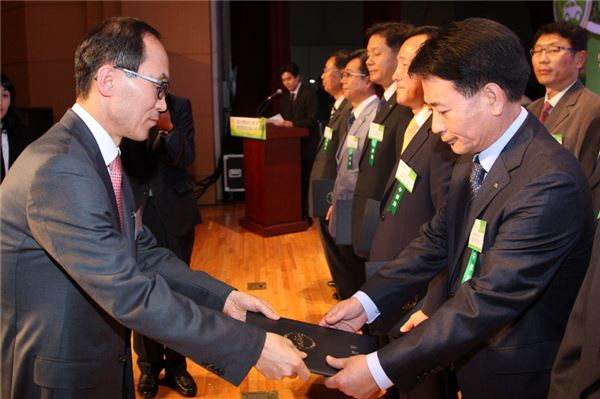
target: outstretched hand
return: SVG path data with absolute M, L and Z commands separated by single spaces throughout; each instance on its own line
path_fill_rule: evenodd
M 357 331 L 367 322 L 367 315 L 361 303 L 356 298 L 350 298 L 337 304 L 325 314 L 319 323 L 322 326 L 353 332 Z
M 304 381 L 308 380 L 310 373 L 303 360 L 307 355 L 296 348 L 290 340 L 279 335 L 267 332 L 265 343 L 261 354 L 255 366 L 256 369 L 267 378 L 272 379 L 280 380 L 286 377 L 293 378 L 298 376 Z
M 325 380 L 325 386 L 329 388 L 334 388 L 339 390 L 345 394 L 354 398 L 366 399 L 373 397 L 381 391 L 372 376 L 367 364 L 367 360 L 366 355 L 359 355 L 345 358 L 335 358 L 327 355 L 326 360 L 329 365 L 340 370 L 337 374 Z
M 277 320 L 279 317 L 274 310 L 268 303 L 257 297 L 246 293 L 233 290 L 227 298 L 223 310 L 224 313 L 231 317 L 244 322 L 246 321 L 246 315 L 247 311 L 260 312 L 270 319 Z

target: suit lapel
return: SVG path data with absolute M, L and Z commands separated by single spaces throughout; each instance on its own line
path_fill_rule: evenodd
M 114 222 L 117 227 L 120 223 L 118 217 L 118 209 L 115 196 L 114 191 L 107 167 L 101 154 L 100 149 L 93 135 L 87 126 L 77 115 L 72 109 L 69 109 L 60 121 L 72 135 L 76 139 L 81 143 L 91 160 L 95 170 L 100 177 L 108 193 L 114 212 Z
M 373 121 L 373 123 L 383 124 L 387 118 L 397 106 L 396 98 L 396 94 L 394 93 L 389 100 L 384 103 L 382 107 L 378 111 Z M 385 135 L 389 132 L 384 132 Z
M 536 122 L 535 116 L 529 114 L 525 121 L 502 151 L 485 178 L 477 195 L 470 207 L 466 216 L 456 220 L 455 224 L 461 226 L 456 236 L 457 240 L 452 247 L 454 256 L 451 265 L 452 269 L 450 284 L 453 285 L 462 266 L 460 262 L 464 252 L 472 226 L 499 192 L 505 188 L 510 182 L 510 172 L 521 165 L 525 152 L 537 129 L 531 125 Z M 458 213 L 465 215 L 465 206 L 468 202 L 469 187 L 468 182 L 472 163 L 470 160 L 467 165 L 461 165 L 461 178 L 464 179 L 460 196 L 460 202 L 456 204 Z M 448 226 L 453 226 L 449 222 Z
M 556 107 L 550 114 L 547 119 L 545 125 L 549 131 L 553 131 L 559 124 L 569 116 L 571 108 L 575 106 L 582 92 L 583 86 L 578 80 L 564 95 L 563 98 L 561 98 Z M 565 139 L 570 141 L 570 137 L 563 137 L 563 145 Z

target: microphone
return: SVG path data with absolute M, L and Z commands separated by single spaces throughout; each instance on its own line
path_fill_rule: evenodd
M 261 103 L 257 109 L 257 117 L 260 117 L 263 112 L 265 111 L 266 107 L 266 106 L 272 99 L 273 98 L 283 93 L 282 89 L 278 88 L 275 92 L 270 95 Z

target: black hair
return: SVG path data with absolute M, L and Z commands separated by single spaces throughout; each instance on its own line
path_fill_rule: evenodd
M 369 38 L 376 34 L 385 38 L 387 46 L 391 48 L 396 52 L 398 51 L 405 39 L 407 33 L 414 28 L 412 25 L 404 22 L 380 22 L 382 23 L 377 23 L 368 28 L 365 33 L 366 37 Z
M 405 39 L 406 40 L 412 37 L 420 35 L 426 35 L 429 39 L 437 37 L 437 36 L 441 30 L 441 28 L 437 26 L 425 25 L 426 26 L 422 26 L 416 27 L 410 31 L 406 34 Z
M 111 64 L 132 70 L 137 72 L 140 65 L 145 59 L 144 36 L 148 34 L 160 39 L 160 33 L 148 24 L 138 19 L 127 17 L 111 17 L 101 22 L 88 33 L 75 52 L 75 70 L 76 92 L 77 97 L 85 98 L 96 75 L 98 69 L 105 64 Z
M 465 97 L 470 97 L 476 93 L 485 85 L 489 83 L 497 83 L 505 92 L 509 100 L 513 102 L 519 101 L 525 90 L 530 71 L 529 65 L 522 45 L 516 34 L 502 24 L 488 19 L 478 18 L 470 18 L 465 20 L 451 23 L 439 33 L 437 37 L 426 41 L 412 62 L 408 72 L 423 76 L 435 76 L 453 83 L 457 90 Z
M 587 46 L 587 42 L 588 38 L 587 31 L 579 26 L 569 22 L 562 21 L 560 22 L 554 22 L 541 26 L 535 34 L 533 42 L 535 44 L 542 35 L 549 34 L 557 34 L 568 40 L 571 47 L 576 51 L 586 50 Z
M 334 58 L 334 63 L 336 67 L 337 68 L 341 70 L 345 67 L 348 61 L 349 61 L 348 58 L 352 51 L 344 49 L 340 49 L 331 54 L 327 57 L 327 59 Z
M 10 93 L 11 102 L 4 117 L 2 119 L 3 128 L 10 132 L 19 124 L 19 119 L 16 110 L 16 91 L 13 85 L 8 76 L 1 72 L 1 83 L 2 87 Z
M 360 72 L 368 76 L 369 74 L 366 64 L 367 58 L 368 58 L 367 51 L 366 49 L 359 49 L 350 53 L 347 60 L 347 64 L 351 61 L 355 59 L 360 59 Z
M 283 73 L 287 72 L 294 76 L 295 77 L 297 77 L 300 73 L 299 67 L 293 62 L 291 62 L 286 65 L 281 68 L 280 67 L 279 76 L 283 75 Z

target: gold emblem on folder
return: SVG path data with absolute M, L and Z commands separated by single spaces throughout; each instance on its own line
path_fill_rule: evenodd
M 309 336 L 305 334 L 297 332 L 289 332 L 283 335 L 287 339 L 291 340 L 294 345 L 300 350 L 313 350 L 316 346 L 316 342 Z

